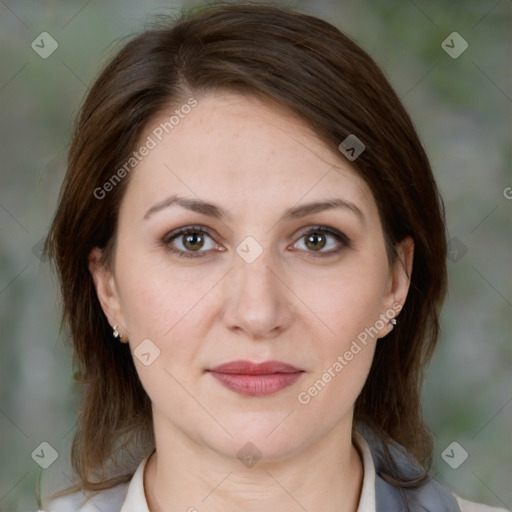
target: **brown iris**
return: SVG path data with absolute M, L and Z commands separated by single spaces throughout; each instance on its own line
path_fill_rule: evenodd
M 321 234 L 315 233 L 307 236 L 305 240 L 306 245 L 310 248 L 314 250 L 321 249 L 325 247 L 326 241 L 325 236 Z
M 183 245 L 188 249 L 194 251 L 201 248 L 204 243 L 204 239 L 203 235 L 197 232 L 188 233 L 183 236 Z

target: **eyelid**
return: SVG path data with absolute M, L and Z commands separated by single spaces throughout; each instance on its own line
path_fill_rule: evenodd
M 162 240 L 168 243 L 169 241 L 182 235 L 189 232 L 194 231 L 202 232 L 212 237 L 212 230 L 206 226 L 200 225 L 187 225 L 176 229 L 169 232 L 165 234 Z
M 336 229 L 326 225 L 311 225 L 304 228 L 300 231 L 298 236 L 301 237 L 308 233 L 313 232 L 318 232 L 322 233 L 329 234 L 334 237 L 337 238 L 343 243 L 350 246 L 351 241 L 349 237 L 342 232 Z

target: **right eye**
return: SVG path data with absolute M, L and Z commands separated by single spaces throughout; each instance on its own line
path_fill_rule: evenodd
M 208 252 L 216 247 L 216 244 L 211 237 L 209 233 L 209 230 L 201 226 L 188 226 L 171 232 L 165 235 L 162 241 L 169 251 L 180 257 L 188 258 L 201 257 L 205 256 L 204 253 Z M 202 250 L 205 245 L 205 240 L 209 238 L 211 240 L 210 247 L 206 247 L 207 250 Z

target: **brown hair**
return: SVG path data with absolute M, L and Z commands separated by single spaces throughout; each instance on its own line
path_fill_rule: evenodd
M 63 321 L 69 328 L 73 343 L 76 378 L 82 388 L 82 401 L 72 448 L 72 465 L 80 480 L 76 489 L 99 491 L 131 478 L 133 470 L 107 477 L 104 470 L 111 462 L 118 470 L 122 453 L 131 452 L 134 465 L 154 447 L 150 401 L 138 378 L 128 344 L 112 342 L 112 330 L 100 306 L 88 267 L 88 255 L 95 245 L 104 249 L 104 261 L 109 264 L 114 250 L 118 209 L 129 180 L 129 175 L 100 200 L 94 194 L 130 156 L 148 122 L 164 109 L 210 90 L 230 90 L 256 95 L 281 104 L 302 118 L 334 151 L 349 134 L 355 134 L 367 148 L 352 164 L 371 189 L 380 214 L 390 265 L 397 261 L 393 246 L 409 234 L 415 241 L 414 262 L 409 292 L 397 325 L 377 347 L 369 376 L 355 405 L 354 423 L 368 426 L 382 441 L 400 443 L 428 470 L 431 462 L 432 439 L 422 420 L 420 400 L 423 371 L 430 358 L 439 335 L 439 313 L 446 291 L 447 276 L 444 207 L 425 153 L 408 114 L 378 66 L 359 46 L 329 23 L 306 14 L 271 5 L 219 4 L 182 13 L 177 21 L 162 20 L 125 45 L 99 75 L 88 94 L 77 119 L 68 156 L 68 168 L 45 249 L 59 273 L 63 303 Z M 391 467 L 388 478 L 397 485 L 418 485 L 425 480 L 426 472 L 411 484 Z

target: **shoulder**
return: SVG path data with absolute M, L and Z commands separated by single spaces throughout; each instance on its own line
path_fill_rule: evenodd
M 511 512 L 506 509 L 502 508 L 491 507 L 486 505 L 470 501 L 463 499 L 456 495 L 454 495 L 460 508 L 461 512 Z
M 149 458 L 153 452 L 151 452 L 140 462 L 131 479 L 129 482 L 121 483 L 111 488 L 95 493 L 86 493 L 79 491 L 49 501 L 48 505 L 44 504 L 42 512 L 125 512 L 133 510 L 140 512 L 149 512 L 148 510 L 144 492 L 143 475 L 145 466 Z
M 432 510 L 447 510 L 442 504 L 447 502 L 440 497 L 444 496 L 456 499 L 449 510 L 460 510 L 460 512 L 512 512 L 504 508 L 492 507 L 484 504 L 471 501 L 462 498 L 453 492 L 436 479 L 431 476 L 430 484 L 419 490 L 420 494 L 424 489 L 426 492 L 426 502 L 432 505 Z M 452 508 L 457 506 L 459 508 Z
M 120 512 L 122 506 L 126 496 L 129 484 L 125 482 L 110 489 L 105 490 L 95 494 L 87 495 L 80 491 L 64 496 L 53 499 L 48 504 L 43 510 L 37 512 L 98 512 L 99 509 L 103 512 Z
M 394 487 L 388 485 L 380 475 L 380 469 L 383 465 L 383 459 L 378 440 L 372 432 L 366 429 L 361 432 L 355 431 L 354 444 L 359 448 L 363 459 L 364 477 L 359 512 L 376 512 L 375 503 L 385 504 L 388 510 L 402 510 L 402 493 L 397 495 Z M 439 481 L 435 477 L 431 477 L 427 483 L 419 488 L 402 490 L 415 508 L 414 509 L 442 511 L 479 512 L 512 512 L 504 508 L 493 507 L 463 499 L 447 488 Z M 393 454 L 393 459 L 405 474 L 409 471 L 413 473 L 416 467 L 409 462 L 409 457 L 405 457 L 406 452 L 397 452 L 394 446 L 389 445 L 390 450 Z

